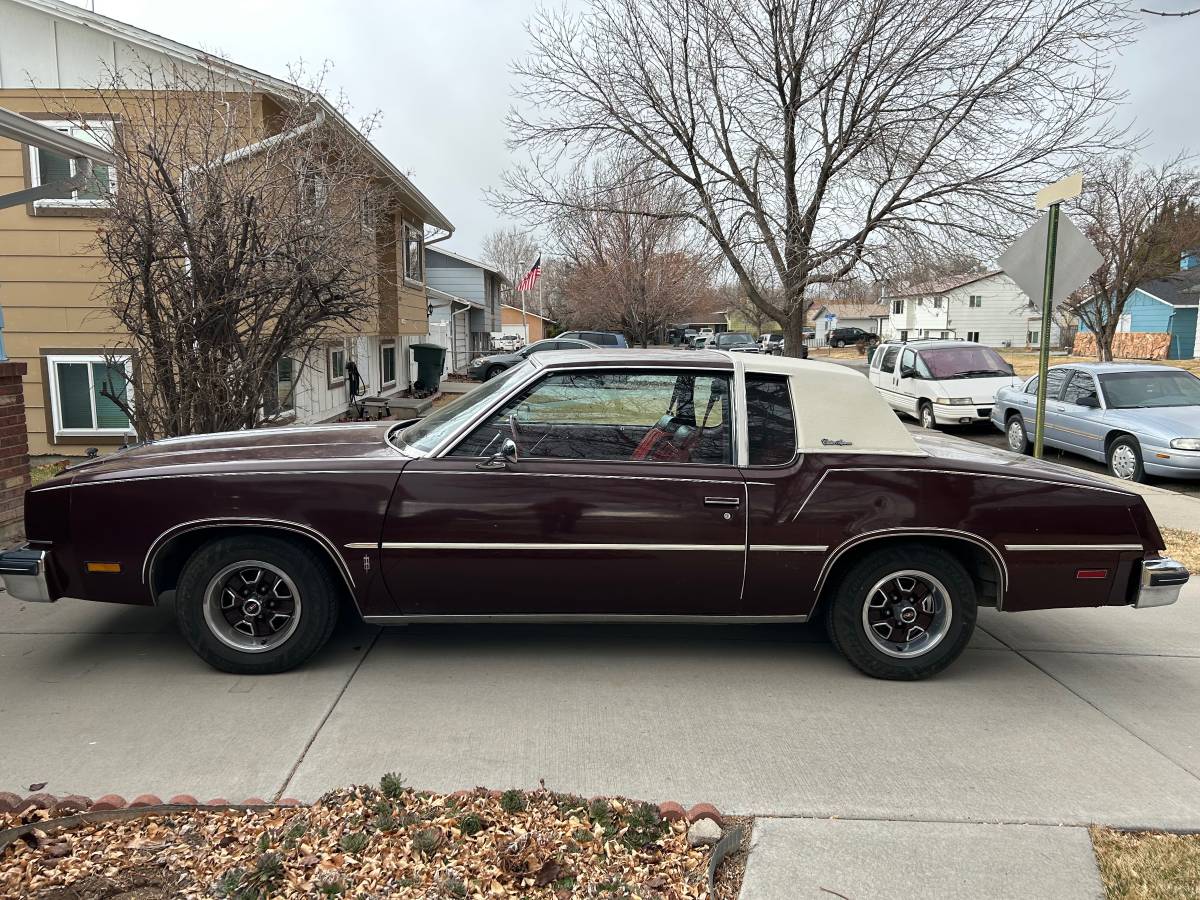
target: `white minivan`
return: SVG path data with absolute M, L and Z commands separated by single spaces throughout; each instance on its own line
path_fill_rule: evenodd
M 989 419 L 997 390 L 1018 384 L 1021 380 L 1014 376 L 1012 367 L 993 349 L 973 342 L 954 340 L 919 340 L 907 342 L 889 342 L 879 345 L 872 357 L 869 370 L 870 381 L 894 409 L 917 419 L 924 428 L 984 421 Z

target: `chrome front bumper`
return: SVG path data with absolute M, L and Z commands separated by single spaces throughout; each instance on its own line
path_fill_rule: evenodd
M 0 576 L 8 593 L 15 599 L 30 602 L 55 602 L 50 594 L 46 577 L 46 551 L 23 548 L 0 552 Z
M 1184 584 L 1188 582 L 1190 575 L 1185 566 L 1169 558 L 1146 559 L 1143 563 L 1139 587 L 1134 606 L 1139 609 L 1169 605 L 1176 602 Z

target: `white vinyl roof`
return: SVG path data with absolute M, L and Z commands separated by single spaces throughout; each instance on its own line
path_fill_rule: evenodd
M 746 353 L 728 353 L 738 371 L 745 372 L 762 372 L 789 376 L 793 406 L 796 413 L 799 449 L 803 453 L 842 453 L 887 454 L 925 456 L 911 435 L 875 387 L 859 372 L 839 364 Z

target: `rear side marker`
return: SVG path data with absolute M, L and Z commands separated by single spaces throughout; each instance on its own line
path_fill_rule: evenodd
M 1079 580 L 1105 579 L 1108 575 L 1108 569 L 1078 569 L 1075 577 Z
M 121 573 L 121 564 L 118 562 L 86 562 L 86 568 L 87 572 L 92 573 L 117 574 Z

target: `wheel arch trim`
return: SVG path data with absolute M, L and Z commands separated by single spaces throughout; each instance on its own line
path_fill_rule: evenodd
M 142 582 L 150 593 L 152 603 L 157 606 L 157 593 L 154 586 L 154 566 L 161 552 L 176 539 L 198 531 L 223 528 L 255 528 L 299 534 L 317 543 L 327 554 L 342 578 L 357 610 L 358 606 L 355 582 L 346 562 L 332 541 L 320 531 L 302 523 L 292 521 L 260 517 L 216 517 L 186 521 L 165 531 L 152 542 L 144 558 L 142 569 Z
M 912 527 L 908 528 L 880 529 L 859 534 L 837 545 L 825 559 L 814 587 L 814 596 L 819 600 L 829 575 L 838 560 L 848 552 L 869 543 L 892 538 L 915 537 L 942 537 L 972 544 L 984 550 L 994 563 L 999 577 L 999 593 L 997 599 L 997 609 L 1002 609 L 1009 582 L 1009 573 L 1005 560 L 996 545 L 974 533 L 955 529 L 931 527 Z

